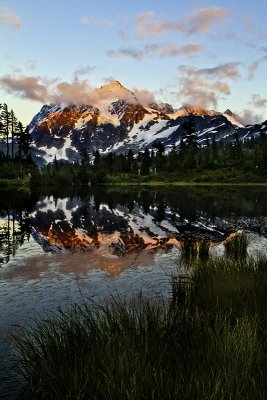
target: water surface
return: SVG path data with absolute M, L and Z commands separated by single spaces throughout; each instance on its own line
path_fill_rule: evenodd
M 2 355 L 2 362 L 9 357 L 10 343 L 5 332 L 22 332 L 34 322 L 35 318 L 44 316 L 46 312 L 90 299 L 98 302 L 117 295 L 125 297 L 141 293 L 150 297 L 171 297 L 170 278 L 173 273 L 181 272 L 180 255 L 180 243 L 189 238 L 212 241 L 211 253 L 223 254 L 223 241 L 231 234 L 241 229 L 246 231 L 250 237 L 249 254 L 265 253 L 267 232 L 267 192 L 266 188 L 232 187 L 188 187 L 151 189 L 139 188 L 106 188 L 100 187 L 77 191 L 48 189 L 26 193 L 1 192 L 0 209 L 0 348 Z

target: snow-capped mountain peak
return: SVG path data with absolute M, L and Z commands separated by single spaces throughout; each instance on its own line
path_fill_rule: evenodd
M 126 88 L 117 80 L 113 80 L 97 89 L 97 92 L 100 98 L 100 100 L 106 100 L 110 102 L 118 100 L 124 100 L 134 104 L 138 102 L 137 98 L 133 92 Z
M 257 126 L 244 127 L 238 120 L 236 115 L 229 110 L 224 113 L 212 110 L 208 110 L 186 106 L 180 108 L 175 112 L 170 104 L 150 103 L 147 107 L 141 104 L 134 93 L 126 88 L 118 81 L 114 80 L 96 90 L 96 104 L 90 105 L 84 104 L 70 105 L 56 104 L 43 106 L 40 111 L 33 119 L 30 124 L 30 130 L 33 138 L 32 155 L 36 162 L 40 165 L 52 162 L 55 156 L 60 159 L 72 162 L 79 160 L 81 150 L 85 149 L 90 154 L 97 148 L 101 153 L 115 152 L 120 153 L 126 153 L 130 149 L 135 153 L 142 151 L 147 147 L 151 149 L 156 142 L 161 142 L 164 146 L 166 152 L 170 151 L 174 144 L 178 147 L 184 134 L 184 124 L 189 118 L 193 120 L 197 133 L 197 139 L 200 146 L 207 146 L 213 138 L 218 142 L 230 143 L 234 141 L 238 132 L 239 140 L 246 140 L 262 132 L 267 132 L 267 123 L 263 122 Z

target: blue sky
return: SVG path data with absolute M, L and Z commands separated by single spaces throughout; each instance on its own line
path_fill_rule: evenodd
M 247 123 L 267 119 L 267 29 L 266 20 L 267 4 L 265 0 L 256 0 L 252 2 L 234 1 L 222 1 L 214 2 L 205 0 L 185 1 L 140 1 L 104 0 L 100 1 L 78 0 L 47 0 L 43 2 L 28 0 L 0 0 L 0 46 L 1 52 L 0 75 L 0 103 L 6 102 L 26 125 L 43 104 L 57 101 L 70 102 L 87 102 L 93 99 L 94 88 L 116 78 L 129 89 L 138 89 L 141 97 L 170 102 L 176 109 L 185 104 L 223 111 L 228 108 L 242 116 Z

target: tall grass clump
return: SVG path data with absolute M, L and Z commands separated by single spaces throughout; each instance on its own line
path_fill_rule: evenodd
M 225 249 L 225 255 L 230 258 L 237 259 L 235 260 L 242 258 L 242 259 L 246 258 L 247 254 L 247 250 L 249 242 L 249 240 L 245 232 L 240 232 L 242 233 L 237 233 L 236 235 L 231 237 L 226 241 L 224 245 Z
M 189 264 L 194 261 L 198 258 L 204 260 L 208 259 L 209 255 L 210 243 L 210 241 L 204 240 L 200 240 L 198 241 L 194 239 L 189 238 L 181 242 L 181 258 L 183 263 Z
M 211 242 L 207 240 L 202 240 L 198 242 L 198 255 L 201 260 L 207 260 L 209 257 L 209 252 L 211 244 Z
M 210 259 L 204 262 L 198 258 L 193 266 L 193 274 L 189 277 L 172 277 L 173 300 L 149 300 L 140 296 L 127 302 L 119 299 L 100 305 L 89 303 L 52 315 L 36 325 L 26 336 L 15 339 L 16 347 L 15 364 L 21 399 L 80 399 L 129 399 L 133 400 L 146 399 L 218 400 L 241 399 L 261 400 L 266 399 L 267 375 L 266 339 L 267 323 L 266 303 L 267 283 L 267 260 L 239 262 L 227 259 Z

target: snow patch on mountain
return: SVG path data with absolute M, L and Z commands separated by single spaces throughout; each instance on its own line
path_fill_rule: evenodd
M 185 106 L 175 111 L 169 104 L 161 104 L 151 103 L 145 106 L 140 103 L 135 93 L 127 89 L 118 81 L 113 81 L 96 90 L 98 101 L 96 105 L 79 104 L 75 105 L 55 104 L 43 106 L 40 111 L 33 119 L 30 124 L 30 131 L 33 137 L 32 156 L 39 165 L 43 165 L 53 161 L 55 157 L 59 160 L 74 162 L 79 161 L 81 150 L 86 149 L 89 154 L 98 149 L 103 155 L 109 152 L 126 153 L 130 148 L 135 152 L 144 151 L 146 147 L 151 148 L 156 141 L 160 141 L 164 145 L 166 153 L 171 150 L 173 144 L 178 145 L 185 134 L 183 125 L 190 117 L 197 128 L 197 139 L 199 144 L 205 146 L 213 136 L 216 142 L 223 141 L 229 143 L 234 142 L 236 135 L 242 140 L 247 139 L 266 131 L 267 122 L 244 127 L 238 120 L 237 116 L 227 109 L 223 114 L 217 111 Z

